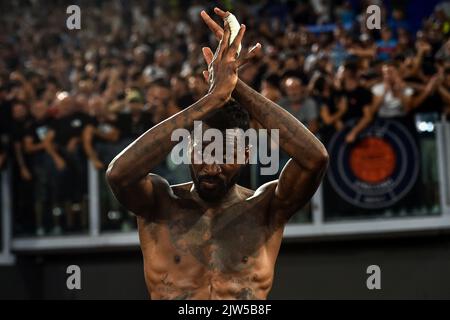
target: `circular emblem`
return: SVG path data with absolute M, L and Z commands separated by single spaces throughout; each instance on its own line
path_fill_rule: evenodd
M 331 160 L 330 167 L 327 175 L 332 187 L 339 196 L 354 206 L 366 209 L 380 209 L 393 205 L 404 197 L 412 188 L 417 181 L 419 170 L 418 150 L 415 142 L 411 134 L 404 125 L 394 120 L 379 120 L 361 134 L 359 140 L 352 144 L 346 144 L 345 138 L 351 128 L 355 126 L 355 121 L 351 121 L 346 124 L 346 129 L 334 134 L 329 143 L 328 150 Z

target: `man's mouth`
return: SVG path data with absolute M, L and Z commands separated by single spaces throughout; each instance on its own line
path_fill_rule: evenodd
M 219 179 L 215 178 L 204 178 L 200 180 L 200 184 L 204 187 L 208 189 L 212 189 L 217 187 L 220 183 L 221 182 Z
M 201 183 L 203 187 L 207 188 L 208 189 L 212 189 L 216 187 L 218 185 L 217 182 L 202 181 Z

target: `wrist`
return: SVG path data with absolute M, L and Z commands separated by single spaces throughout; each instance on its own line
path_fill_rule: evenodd
M 227 94 L 213 89 L 213 90 L 206 95 L 213 105 L 218 108 L 222 107 L 224 104 L 228 102 L 231 97 L 231 94 Z

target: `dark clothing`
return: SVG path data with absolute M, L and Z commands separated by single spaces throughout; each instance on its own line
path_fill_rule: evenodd
M 414 109 L 414 113 L 433 113 L 442 114 L 444 102 L 439 94 L 435 92 L 435 93 L 428 96 L 418 107 Z
M 328 97 L 315 96 L 314 98 L 319 106 L 320 110 L 323 108 L 328 108 L 328 110 L 331 115 L 335 114 L 338 110 L 338 106 L 339 102 L 342 97 L 342 93 L 337 91 L 333 91 Z M 326 140 L 335 132 L 335 128 L 334 124 L 327 125 L 323 122 L 320 116 L 320 138 Z
M 177 99 L 176 103 L 178 107 L 182 110 L 188 107 L 194 103 L 195 103 L 195 101 L 194 97 L 190 94 L 186 94 Z
M 372 93 L 367 89 L 360 86 L 352 90 L 343 89 L 336 94 L 338 94 L 347 98 L 348 106 L 347 111 L 342 118 L 342 120 L 344 123 L 349 120 L 354 119 L 359 119 L 363 116 L 364 112 L 363 111 L 364 107 L 372 102 Z
M 117 120 L 103 120 L 99 121 L 99 120 L 95 118 L 91 118 L 93 119 L 87 125 L 91 125 L 99 131 L 105 134 L 108 134 L 111 130 L 115 129 L 119 130 Z M 97 136 L 94 136 L 94 143 L 99 142 L 104 142 L 104 140 Z
M 112 161 L 115 156 L 123 149 L 121 145 L 120 141 L 113 142 L 106 140 L 102 139 L 95 135 L 92 142 L 100 160 L 106 164 Z M 100 121 L 94 118 L 90 125 L 94 127 L 99 131 L 107 135 L 111 130 L 118 130 L 120 136 L 120 131 L 119 127 L 118 120 L 110 120 Z
M 421 113 L 435 113 L 442 114 L 443 110 L 444 101 L 439 93 L 435 91 L 435 92 L 430 95 L 417 107 L 413 111 L 414 114 Z M 423 81 L 416 77 L 409 77 L 404 80 L 408 83 L 423 85 Z M 413 97 L 417 97 L 422 92 L 415 90 Z
M 134 140 L 144 133 L 149 129 L 154 126 L 154 124 L 150 113 L 142 112 L 138 118 L 134 118 L 131 113 L 122 113 L 118 114 L 117 121 L 117 125 L 121 133 L 120 139 L 130 139 Z
M 56 119 L 51 123 L 51 127 L 55 132 L 55 142 L 59 153 L 66 162 L 66 168 L 61 171 L 55 169 L 52 189 L 54 190 L 53 199 L 59 204 L 66 202 L 80 203 L 83 195 L 87 192 L 87 173 L 86 160 L 82 151 L 81 143 L 79 144 L 74 152 L 70 152 L 66 149 L 67 145 L 72 138 L 81 138 L 82 132 L 86 125 L 92 123 L 92 118 L 86 114 L 81 112 L 77 112 L 70 115 Z
M 32 122 L 29 118 L 19 121 L 13 121 L 12 125 L 11 126 L 11 130 L 10 134 L 12 143 L 17 142 L 22 142 L 26 132 L 30 126 Z
M 37 144 L 42 142 L 48 133 L 51 127 L 51 120 L 49 119 L 45 119 L 41 120 L 37 120 L 31 121 L 29 125 L 25 128 L 23 134 L 23 138 L 27 137 L 31 137 L 34 144 Z M 33 156 L 39 154 L 45 153 L 45 151 L 41 150 L 33 155 Z
M 55 143 L 60 147 L 65 147 L 70 140 L 75 137 L 81 137 L 82 131 L 86 125 L 92 122 L 92 120 L 86 113 L 77 112 L 71 115 L 56 119 L 52 122 L 51 127 L 55 132 Z

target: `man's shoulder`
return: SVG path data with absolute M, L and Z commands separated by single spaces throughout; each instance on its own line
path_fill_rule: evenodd
M 191 190 L 193 183 L 191 180 L 190 182 L 180 183 L 181 184 L 170 185 L 170 189 L 176 194 L 188 192 Z
M 246 199 L 251 197 L 255 194 L 255 190 L 250 189 L 243 186 L 237 185 L 239 192 L 245 200 Z

